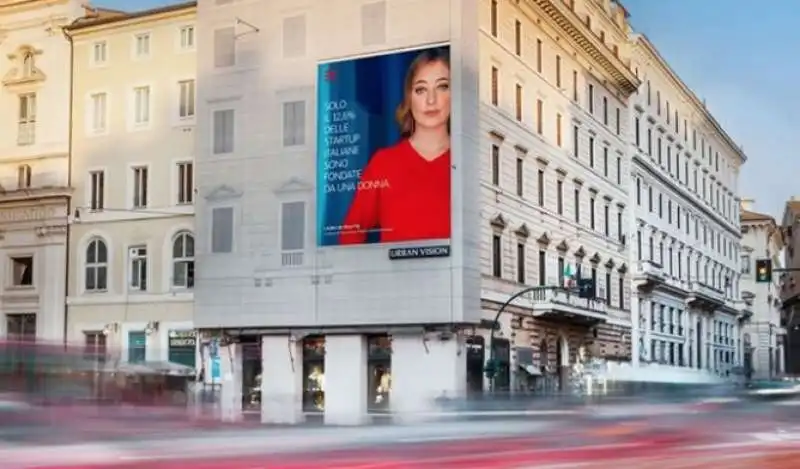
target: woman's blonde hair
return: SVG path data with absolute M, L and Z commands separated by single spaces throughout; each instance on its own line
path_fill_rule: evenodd
M 443 63 L 449 70 L 450 64 L 449 51 L 444 48 L 436 48 L 423 51 L 414 59 L 408 69 L 404 82 L 404 90 L 403 99 L 396 109 L 396 119 L 400 129 L 401 137 L 408 138 L 414 133 L 415 128 L 415 124 L 413 116 L 411 112 L 411 96 L 414 78 L 421 67 L 430 63 L 439 62 Z M 450 122 L 448 117 L 448 133 L 450 129 Z

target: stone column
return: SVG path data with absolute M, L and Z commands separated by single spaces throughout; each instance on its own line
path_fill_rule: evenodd
M 326 335 L 325 374 L 325 403 L 324 420 L 326 424 L 341 425 L 359 425 L 367 423 L 370 419 L 367 410 L 367 347 L 366 338 L 358 333 L 353 335 Z
M 287 335 L 262 336 L 262 343 L 261 418 L 262 423 L 283 424 L 296 424 L 305 420 L 302 406 L 303 392 L 303 378 L 302 343 Z

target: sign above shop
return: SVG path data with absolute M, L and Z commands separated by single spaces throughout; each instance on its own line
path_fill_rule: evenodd
M 173 330 L 169 332 L 169 347 L 190 347 L 194 348 L 196 345 L 196 333 L 193 331 L 179 331 Z
M 435 246 L 412 247 L 400 248 L 393 248 L 389 250 L 389 260 L 396 260 L 429 258 L 450 257 L 450 245 L 437 245 Z

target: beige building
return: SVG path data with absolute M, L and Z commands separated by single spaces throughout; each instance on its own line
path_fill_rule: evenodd
M 68 170 L 69 146 L 69 44 L 59 30 L 81 14 L 78 1 L 0 0 L 0 129 L 0 215 L 0 337 L 31 338 L 61 341 L 65 332 L 65 280 L 69 189 Z
M 93 343 L 121 351 L 122 360 L 167 360 L 194 363 L 193 306 L 194 268 L 194 186 L 193 151 L 195 116 L 195 71 L 196 57 L 195 2 L 129 14 L 93 9 L 67 29 L 74 51 L 72 128 L 73 148 L 72 180 L 74 191 L 69 263 L 68 326 L 70 341 Z

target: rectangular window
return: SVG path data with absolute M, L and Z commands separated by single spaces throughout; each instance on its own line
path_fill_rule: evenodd
M 499 103 L 499 71 L 497 67 L 491 67 L 491 104 L 497 106 Z
M 93 171 L 89 173 L 90 185 L 90 210 L 97 211 L 104 209 L 104 171 Z
M 285 147 L 294 146 L 300 146 L 305 145 L 306 123 L 306 105 L 305 101 L 283 102 L 283 144 Z
M 143 34 L 137 34 L 135 37 L 135 56 L 138 58 L 142 58 L 150 56 L 150 34 L 145 33 Z
M 573 85 L 572 94 L 572 98 L 574 102 L 578 102 L 579 98 L 578 91 L 578 74 L 577 70 L 573 70 L 573 79 L 572 81 Z
M 557 89 L 561 89 L 562 85 L 561 66 L 561 57 L 560 55 L 556 55 L 555 72 L 555 82 Z
M 625 290 L 625 279 L 624 274 L 620 274 L 618 281 L 618 285 L 619 307 L 621 309 L 625 309 L 625 300 L 624 296 Z
M 233 153 L 234 149 L 235 134 L 234 130 L 235 120 L 235 113 L 231 108 L 226 110 L 217 110 L 213 112 L 213 154 L 224 154 Z
M 558 286 L 562 288 L 565 284 L 565 261 L 564 257 L 558 257 L 557 264 Z
M 625 237 L 623 229 L 623 223 L 624 213 L 621 206 L 617 214 L 617 234 L 618 238 L 621 243 L 625 244 Z
M 516 165 L 516 192 L 519 197 L 522 197 L 524 194 L 524 158 L 517 158 Z
M 543 250 L 539 250 L 538 257 L 538 286 L 546 286 L 546 275 L 547 271 L 546 266 L 546 252 Z
M 579 158 L 579 129 L 577 125 L 573 127 L 573 155 L 575 158 Z
M 27 93 L 19 95 L 18 133 L 17 140 L 18 145 L 31 145 L 35 143 L 36 139 L 36 132 L 37 98 L 35 93 Z
M 610 209 L 609 205 L 605 205 L 604 208 L 604 216 L 603 214 L 604 222 L 604 235 L 606 236 L 610 236 Z
M 500 150 L 498 145 L 492 145 L 491 162 L 491 170 L 492 184 L 496 186 L 500 186 Z
M 515 110 L 516 120 L 521 122 L 523 119 L 523 90 L 521 85 L 517 83 L 515 94 Z
M 305 15 L 297 15 L 283 19 L 283 32 L 282 36 L 283 42 L 283 54 L 284 58 L 296 58 L 306 56 L 306 38 L 307 34 L 306 27 L 306 19 Z
M 490 31 L 492 36 L 497 37 L 498 35 L 498 0 L 491 0 L 490 15 Z
M 537 175 L 538 202 L 539 207 L 544 207 L 545 197 L 545 177 L 544 170 L 539 169 Z
M 229 207 L 212 208 L 211 219 L 212 223 L 211 230 L 211 253 L 231 253 L 233 249 L 234 215 L 233 208 Z
M 304 260 L 305 241 L 306 231 L 306 217 L 305 202 L 299 201 L 297 202 L 289 202 L 281 204 L 281 239 L 282 261 L 282 266 L 293 266 L 302 265 Z
M 91 95 L 90 99 L 91 103 L 90 117 L 91 119 L 91 131 L 95 133 L 101 133 L 107 130 L 107 93 L 96 93 Z
M 541 74 L 543 71 L 543 43 L 541 39 L 537 39 L 536 44 L 536 71 Z
M 612 292 L 612 287 L 611 272 L 607 271 L 605 275 L 605 301 L 608 306 L 612 305 L 611 304 Z
M 214 31 L 214 64 L 215 68 L 219 68 L 232 67 L 236 65 L 236 40 L 234 27 L 225 27 Z
M 596 201 L 595 197 L 591 197 L 590 200 L 590 227 L 593 231 L 596 227 Z
M 637 116 L 634 121 L 634 122 L 635 144 L 637 148 L 641 147 L 640 123 L 640 120 Z
M 622 158 L 617 156 L 616 161 L 616 175 L 617 183 L 618 185 L 622 184 Z
M 129 271 L 130 275 L 129 282 L 129 289 L 137 291 L 147 291 L 148 285 L 148 254 L 146 246 L 136 246 L 129 249 Z
M 594 87 L 591 83 L 588 86 L 588 92 L 587 101 L 588 109 L 590 114 L 594 114 L 594 98 L 595 100 L 594 91 Z
M 195 45 L 195 27 L 191 25 L 189 26 L 185 26 L 180 29 L 180 45 L 181 49 L 185 50 L 189 50 L 194 49 Z
M 103 64 L 107 62 L 108 58 L 108 46 L 106 41 L 98 41 L 93 44 L 92 49 L 92 62 L 97 65 Z
M 150 122 L 150 87 L 146 86 L 134 88 L 134 124 L 139 126 L 146 125 Z
M 517 243 L 517 282 L 521 284 L 526 284 L 526 258 L 525 243 Z
M 604 96 L 602 99 L 603 125 L 608 125 L 609 123 L 609 113 L 608 102 L 608 98 Z
M 615 132 L 617 136 L 621 135 L 621 113 L 620 108 L 616 108 L 615 113 Z
M 593 137 L 589 137 L 588 147 L 589 157 L 589 165 L 592 170 L 595 166 L 595 141 Z
M 557 180 L 557 213 L 560 215 L 564 214 L 563 213 L 563 181 L 559 180 L 558 182 Z
M 194 189 L 193 172 L 193 162 L 182 162 L 177 164 L 177 175 L 178 179 L 177 182 L 178 186 L 177 199 L 177 204 L 192 204 L 193 202 Z
M 131 331 L 128 335 L 128 363 L 142 363 L 146 361 L 146 340 L 147 336 L 144 331 Z
M 559 112 L 556 115 L 556 143 L 558 147 L 562 147 L 563 145 L 562 126 L 562 116 Z
M 132 202 L 132 207 L 135 209 L 139 209 L 146 208 L 148 204 L 148 167 L 134 167 L 132 170 L 133 195 Z
M 522 25 L 519 20 L 515 20 L 515 51 L 516 55 L 521 56 L 522 52 Z
M 12 285 L 16 287 L 26 287 L 34 285 L 34 260 L 33 256 L 16 256 L 11 258 L 11 265 Z
M 196 99 L 195 84 L 195 80 L 184 80 L 179 82 L 179 117 L 182 119 L 187 119 L 195 117 L 195 103 Z
M 580 191 L 577 187 L 574 191 L 574 219 L 576 223 L 580 223 Z
M 606 178 L 609 176 L 609 157 L 608 153 L 609 151 L 608 147 L 604 146 L 603 151 L 603 173 Z
M 544 125 L 543 118 L 543 102 L 541 99 L 537 99 L 536 112 L 536 124 L 537 134 L 543 135 L 543 129 Z
M 497 278 L 502 278 L 502 247 L 501 236 L 498 234 L 494 234 L 492 240 L 492 275 Z

